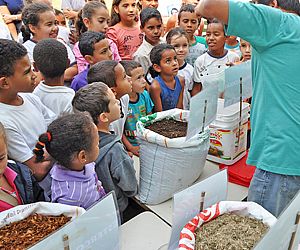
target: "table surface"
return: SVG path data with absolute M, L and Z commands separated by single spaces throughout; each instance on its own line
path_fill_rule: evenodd
M 173 202 L 172 198 L 162 203 L 157 205 L 154 205 L 140 204 L 144 207 L 152 211 L 169 224 L 172 225 Z M 248 193 L 248 188 L 235 184 L 228 182 L 228 185 L 227 200 L 234 201 L 241 201 L 247 197 Z M 202 174 L 196 182 L 199 182 L 219 172 L 220 171 L 218 166 L 219 165 L 210 161 L 206 161 Z M 134 164 L 136 172 L 137 179 L 139 180 L 139 159 L 138 157 L 134 157 Z M 137 198 L 136 201 L 138 202 Z
M 148 250 L 167 249 L 171 233 L 171 227 L 153 213 L 148 211 L 140 214 L 135 217 L 124 224 L 120 228 L 120 236 L 121 250 L 130 250 L 137 249 Z

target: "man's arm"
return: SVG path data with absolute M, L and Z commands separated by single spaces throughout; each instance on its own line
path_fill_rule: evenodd
M 196 7 L 196 11 L 197 15 L 202 16 L 209 19 L 212 18 L 216 18 L 223 22 L 224 24 L 228 24 L 229 4 L 228 0 L 200 0 L 200 1 Z

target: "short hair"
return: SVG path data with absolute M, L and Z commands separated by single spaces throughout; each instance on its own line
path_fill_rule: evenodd
M 0 39 L 0 77 L 5 76 L 10 76 L 14 74 L 14 67 L 17 61 L 21 59 L 27 55 L 27 51 L 25 47 L 15 41 L 4 39 Z
M 51 38 L 39 41 L 34 48 L 33 53 L 33 58 L 35 63 L 37 67 L 44 77 L 49 78 L 54 78 L 59 77 L 63 75 L 68 65 L 68 56 L 66 47 L 62 43 L 55 39 Z
M 63 166 L 66 167 L 70 166 L 72 160 L 76 154 L 83 150 L 89 151 L 92 146 L 92 133 L 94 124 L 90 116 L 87 112 L 79 112 L 75 114 L 66 114 L 58 118 L 51 123 L 48 127 L 47 132 L 40 135 L 38 143 L 37 142 L 36 147 L 33 151 L 36 156 L 37 163 L 44 160 L 44 145 L 47 151 L 53 159 Z
M 182 11 L 183 12 L 195 13 L 195 6 L 191 4 L 184 4 L 186 5 L 182 5 L 179 11 L 178 16 L 178 21 L 180 21 L 182 15 Z M 199 24 L 201 20 L 198 17 L 198 19 Z
M 97 63 L 90 67 L 89 71 L 87 76 L 88 84 L 90 84 L 94 82 L 101 82 L 105 83 L 108 87 L 116 87 L 116 83 L 115 68 L 118 64 L 118 62 L 111 60 L 105 60 Z
M 5 129 L 2 123 L 0 121 L 0 141 L 3 140 L 5 145 L 7 145 L 7 140 L 6 136 Z
M 207 22 L 207 26 L 211 24 L 220 24 L 223 26 L 223 30 L 225 37 L 226 35 L 224 24 L 223 22 L 216 18 L 213 18 Z
M 166 40 L 166 42 L 169 44 L 171 44 L 171 41 L 172 37 L 177 36 L 185 36 L 188 40 L 187 34 L 184 29 L 183 29 L 179 27 L 176 27 L 172 29 L 167 33 Z
M 102 40 L 106 38 L 105 34 L 101 33 L 102 32 L 86 31 L 80 36 L 79 41 L 79 49 L 82 55 L 82 56 L 89 55 L 93 55 L 95 48 L 95 44 Z
M 124 67 L 125 71 L 128 76 L 132 76 L 131 72 L 133 72 L 131 71 L 137 68 L 142 67 L 140 63 L 136 61 L 132 60 L 123 60 L 119 62 L 121 63 L 120 64 Z
M 146 24 L 151 18 L 155 18 L 160 21 L 162 22 L 162 18 L 160 12 L 155 8 L 148 7 L 144 9 L 143 9 L 140 14 L 140 19 L 141 27 L 144 28 Z
M 101 82 L 95 82 L 85 86 L 78 91 L 76 93 L 73 99 L 72 103 L 74 111 L 81 111 L 79 112 L 87 111 L 91 116 L 95 124 L 98 125 L 98 119 L 100 114 L 106 112 L 110 112 L 109 107 L 109 103 L 110 101 L 108 97 L 108 91 L 109 87 L 105 84 Z

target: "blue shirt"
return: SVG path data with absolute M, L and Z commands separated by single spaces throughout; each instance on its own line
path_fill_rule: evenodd
M 161 90 L 161 94 L 160 94 L 162 105 L 162 109 L 163 111 L 168 110 L 175 108 L 176 108 L 182 88 L 179 78 L 176 75 L 175 78 L 175 88 L 173 89 L 169 88 L 164 82 L 162 78 L 159 76 L 155 77 L 155 79 L 159 82 Z
M 75 76 L 71 84 L 71 88 L 76 92 L 81 88 L 87 85 L 88 84 L 87 77 L 88 72 L 89 68 L 86 68 L 86 69 L 82 71 L 82 72 Z
M 136 138 L 136 124 L 139 119 L 151 113 L 154 105 L 148 93 L 145 89 L 144 92 L 140 94 L 138 94 L 138 100 L 135 102 L 130 101 L 129 104 L 128 112 L 127 117 L 124 128 L 124 132 L 127 138 L 132 145 L 137 146 L 138 146 L 138 144 Z
M 256 166 L 261 169 L 274 173 L 288 175 L 300 176 L 300 162 L 299 158 L 300 146 L 300 59 L 300 20 L 299 16 L 293 14 L 285 13 L 283 11 L 265 6 L 239 2 L 229 0 L 229 17 L 227 30 L 227 34 L 239 36 L 252 44 L 252 70 L 253 94 L 251 112 L 251 146 L 247 163 Z
M 7 7 L 11 14 L 16 14 L 21 13 L 21 11 L 24 5 L 23 6 L 23 1 L 21 0 L 0 0 L 0 6 L 7 6 Z

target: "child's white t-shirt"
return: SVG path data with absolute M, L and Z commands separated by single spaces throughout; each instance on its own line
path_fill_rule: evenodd
M 123 96 L 120 99 L 123 115 L 123 117 L 115 121 L 110 124 L 110 131 L 113 131 L 117 137 L 118 140 L 121 140 L 123 134 L 124 128 L 124 127 L 126 120 L 128 112 L 129 100 L 129 95 L 127 94 Z
M 217 74 L 224 70 L 229 66 L 225 65 L 229 63 L 235 63 L 233 62 L 239 61 L 239 57 L 236 53 L 229 51 L 223 56 L 221 57 L 215 57 L 211 55 L 208 51 L 196 59 L 194 66 L 194 71 L 193 78 L 194 82 L 198 83 L 202 83 L 202 89 L 204 89 L 207 87 L 207 83 L 202 79 L 208 76 L 213 74 Z
M 63 113 L 70 113 L 73 111 L 72 104 L 72 100 L 75 94 L 74 90 L 68 87 L 64 86 L 49 86 L 45 84 L 43 83 L 45 82 L 40 82 L 36 88 L 34 89 L 33 93 L 38 96 L 43 104 L 52 111 L 58 116 Z
M 2 22 L 0 22 L 0 37 L 1 39 L 5 39 L 12 40 L 12 38 L 10 34 L 10 32 L 7 26 L 7 25 Z
M 184 78 L 185 82 L 184 92 L 183 99 L 183 109 L 185 110 L 189 110 L 190 104 L 190 100 L 191 96 L 189 91 L 192 90 L 193 84 L 193 73 L 194 69 L 193 66 L 188 63 L 186 63 L 179 69 L 178 74 L 178 76 L 180 76 Z
M 23 45 L 27 50 L 29 58 L 32 64 L 33 60 L 34 62 L 33 55 L 33 51 L 36 44 L 36 43 L 31 40 L 27 40 Z M 56 39 L 60 42 L 66 47 L 68 55 L 68 58 L 70 62 L 70 64 L 74 63 L 76 60 L 74 55 L 70 47 L 64 43 L 64 41 L 60 39 Z
M 29 93 L 20 93 L 19 96 L 21 96 L 23 100 L 23 104 L 19 106 L 8 105 L 6 104 L 0 103 L 0 120 L 5 128 L 7 138 L 8 146 L 8 154 L 10 158 L 16 161 L 24 162 L 30 159 L 33 155 L 32 151 L 37 143 L 38 139 L 41 134 L 46 132 L 48 126 L 56 117 L 54 113 L 41 103 L 40 99 L 33 94 Z

